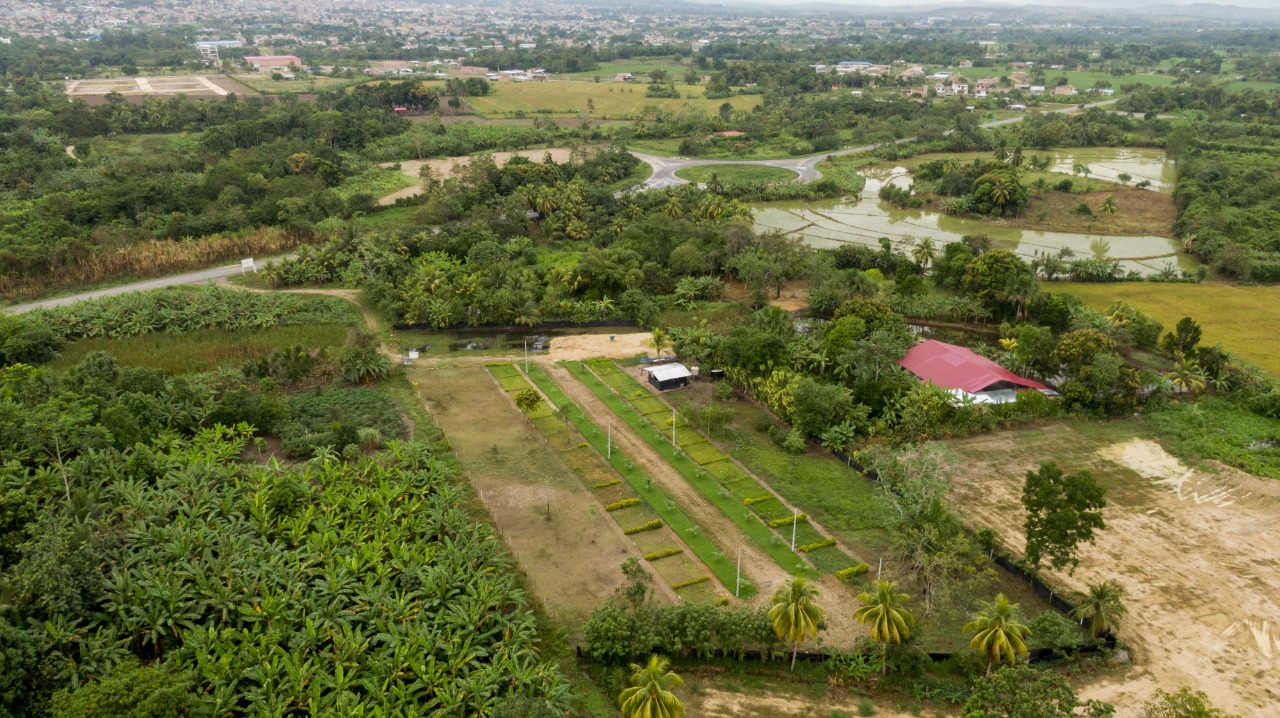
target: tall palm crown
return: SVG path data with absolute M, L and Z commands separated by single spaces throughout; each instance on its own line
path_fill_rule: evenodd
M 1090 619 L 1091 623 L 1091 632 L 1094 637 L 1099 637 L 1118 628 L 1127 614 L 1127 609 L 1122 602 L 1125 592 L 1123 586 L 1113 581 L 1103 581 L 1102 583 L 1089 585 L 1087 593 L 1076 594 L 1077 605 L 1069 614 L 1071 618 L 1078 620 Z
M 881 642 L 886 649 L 889 642 L 899 643 L 910 637 L 910 631 L 914 624 L 914 616 L 902 606 L 910 596 L 894 592 L 897 587 L 896 582 L 886 581 L 876 581 L 876 591 L 860 593 L 857 598 L 864 605 L 853 612 L 853 618 L 859 622 L 871 624 L 870 636 L 872 640 Z M 887 660 L 882 665 L 882 672 L 887 671 Z
M 621 692 L 618 699 L 621 711 L 628 718 L 680 718 L 685 712 L 683 705 L 671 690 L 683 686 L 683 680 L 677 675 L 669 671 L 670 663 L 667 658 L 656 655 L 652 655 L 645 666 L 631 664 L 632 671 L 631 686 Z
M 778 638 L 793 644 L 792 670 L 793 669 L 799 644 L 809 637 L 816 637 L 819 631 L 825 628 L 826 611 L 815 603 L 818 593 L 817 588 L 799 576 L 790 582 L 779 587 L 772 597 L 771 606 L 767 616 Z
M 877 581 L 875 592 L 862 593 L 856 598 L 865 605 L 854 611 L 853 618 L 861 623 L 871 623 L 870 637 L 875 641 L 900 643 L 910 637 L 910 631 L 914 624 L 914 616 L 903 607 L 906 600 L 910 598 L 907 594 L 896 593 L 897 586 L 896 582 L 886 581 Z
M 975 633 L 968 646 L 979 651 L 988 657 L 988 673 L 993 665 L 1006 660 L 1012 665 L 1016 663 L 1017 656 L 1028 654 L 1024 638 L 1032 633 L 1026 625 L 1021 623 L 1017 615 L 1018 604 L 1011 604 L 1005 594 L 999 593 L 994 603 L 978 612 L 964 628 L 965 633 Z

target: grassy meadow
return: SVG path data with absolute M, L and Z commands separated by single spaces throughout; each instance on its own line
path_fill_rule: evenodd
M 1162 323 L 1167 331 L 1186 315 L 1194 319 L 1203 327 L 1203 344 L 1220 344 L 1274 375 L 1280 375 L 1280 341 L 1266 327 L 1280 326 L 1280 286 L 1233 286 L 1210 284 L 1114 283 L 1106 284 L 1061 282 L 1048 285 L 1047 291 L 1071 293 L 1079 297 L 1091 308 L 1104 311 L 1117 301 L 1126 301 Z
M 762 165 L 714 165 L 691 167 L 678 171 L 675 176 L 689 181 L 703 183 L 711 181 L 712 175 L 716 176 L 720 182 L 725 184 L 736 183 L 787 182 L 797 179 L 796 173 L 790 170 Z
M 70 345 L 48 366 L 59 371 L 70 369 L 91 352 L 104 351 L 114 356 L 121 367 L 148 367 L 176 374 L 200 373 L 222 367 L 236 367 L 248 360 L 266 357 L 280 347 L 288 345 L 300 345 L 310 348 L 320 348 L 343 345 L 351 327 L 332 324 L 305 324 L 280 326 L 266 329 L 228 330 L 219 329 L 201 330 L 185 333 L 157 333 L 121 338 L 100 337 L 83 340 Z
M 592 117 L 610 117 L 633 116 L 641 113 L 644 108 L 652 106 L 664 111 L 675 112 L 688 108 L 700 109 L 709 114 L 715 113 L 723 102 L 728 102 L 736 109 L 749 110 L 760 104 L 762 97 L 758 95 L 736 96 L 723 100 L 710 100 L 703 97 L 704 86 L 675 84 L 682 97 L 678 99 L 656 98 L 647 97 L 645 83 L 585 82 L 549 81 L 550 82 L 496 83 L 490 95 L 466 98 L 465 102 L 481 115 L 509 115 L 519 112 L 553 115 L 586 115 L 588 99 L 593 103 Z

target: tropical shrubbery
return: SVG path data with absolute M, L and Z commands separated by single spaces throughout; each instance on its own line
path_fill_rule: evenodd
M 136 336 L 153 332 L 182 332 L 213 328 L 231 329 L 264 328 L 286 324 L 356 324 L 359 315 L 349 302 L 340 298 L 278 293 L 262 293 L 210 287 L 172 287 L 148 292 L 137 292 L 75 303 L 57 308 L 35 310 L 29 314 L 30 319 L 47 327 L 61 340 L 70 341 L 99 336 L 114 337 Z

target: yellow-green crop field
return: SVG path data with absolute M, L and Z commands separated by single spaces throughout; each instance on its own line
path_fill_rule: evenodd
M 590 116 L 596 118 L 613 118 L 638 115 L 646 106 L 653 106 L 663 111 L 674 112 L 690 107 L 714 114 L 724 102 L 728 102 L 736 109 L 749 110 L 760 103 L 762 95 L 736 96 L 722 100 L 710 100 L 703 97 L 704 86 L 679 84 L 675 86 L 682 96 L 678 99 L 651 98 L 646 96 L 646 85 L 642 83 L 551 81 L 518 83 L 500 82 L 494 84 L 493 92 L 486 96 L 466 98 L 466 103 L 479 113 L 485 115 L 509 115 L 519 111 L 531 114 L 540 112 L 558 115 L 577 115 L 586 113 L 588 99 L 593 102 L 593 110 Z M 687 95 L 694 95 L 695 99 L 686 99 Z
M 1094 310 L 1105 311 L 1117 301 L 1126 301 L 1163 324 L 1167 332 L 1184 316 L 1190 316 L 1202 326 L 1204 344 L 1220 344 L 1276 376 L 1280 376 L 1280 286 L 1241 286 L 1174 284 L 1138 282 L 1134 283 L 1052 283 L 1049 291 L 1075 294 Z

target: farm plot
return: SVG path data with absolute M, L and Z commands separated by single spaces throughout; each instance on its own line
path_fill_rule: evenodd
M 596 498 L 622 533 L 630 538 L 661 580 L 684 601 L 712 601 L 716 596 L 716 588 L 705 571 L 685 552 L 685 546 L 652 505 L 642 498 L 629 482 L 623 482 L 619 476 L 628 476 L 615 471 L 585 438 L 584 432 L 594 428 L 571 403 L 546 382 L 547 389 L 542 392 L 555 406 L 541 400 L 528 410 L 522 409 L 564 461 Z M 513 400 L 523 392 L 534 389 L 528 380 L 513 365 L 489 365 L 489 370 Z M 636 472 L 631 477 L 636 485 L 642 485 L 647 479 Z M 652 499 L 665 509 L 666 497 L 659 493 Z M 617 460 L 624 465 L 631 464 L 621 452 L 617 452 Z M 714 558 L 714 551 L 706 551 L 708 558 Z
M 412 368 L 407 374 L 419 389 L 430 413 L 445 434 L 468 477 L 551 618 L 575 635 L 595 607 L 609 598 L 623 582 L 617 566 L 629 557 L 643 558 L 634 545 L 613 526 L 600 505 L 516 409 L 500 395 L 492 377 L 481 367 L 440 369 Z
M 701 478 L 714 477 L 720 485 L 714 492 L 722 504 L 733 498 L 776 534 L 766 539 L 771 547 L 777 547 L 777 538 L 783 539 L 783 551 L 790 551 L 790 543 L 793 537 L 797 551 L 819 570 L 831 573 L 857 564 L 836 546 L 836 541 L 816 530 L 807 519 L 782 501 L 768 488 L 736 464 L 707 440 L 706 436 L 690 425 L 685 418 L 663 403 L 664 408 L 642 415 L 668 438 L 673 436 L 672 428 L 674 423 L 674 441 L 684 453 L 698 467 L 692 472 Z M 622 398 L 628 400 L 658 399 L 613 362 L 605 360 L 587 362 L 592 371 Z
M 116 93 L 127 96 L 151 96 L 184 95 L 224 97 L 240 88 L 224 79 L 197 75 L 188 76 L 127 77 L 104 79 L 68 80 L 65 87 L 66 94 L 70 97 L 102 96 L 112 93 Z
M 1168 454 L 1161 445 L 1149 439 L 1139 422 L 1080 422 L 945 443 L 953 459 L 954 499 L 971 525 L 995 528 L 1004 546 L 1020 552 L 1025 542 L 1020 494 L 1025 472 L 1050 459 L 1070 471 L 1088 468 L 1107 489 L 1106 530 L 1099 533 L 1096 544 L 1080 548 L 1080 565 L 1072 575 L 1048 571 L 1049 581 L 1061 589 L 1082 590 L 1089 584 L 1112 579 L 1126 588 L 1129 616 L 1119 635 L 1133 650 L 1139 672 L 1086 688 L 1081 695 L 1115 703 L 1120 717 L 1133 716 L 1154 689 L 1189 685 L 1206 693 L 1217 707 L 1242 716 L 1270 716 L 1280 698 L 1280 599 L 1275 591 L 1280 579 L 1275 557 L 1280 550 L 1280 484 L 1210 463 L 1190 467 Z
M 726 101 L 738 110 L 749 110 L 760 104 L 762 96 L 738 95 L 722 100 L 708 100 L 703 95 L 705 87 L 676 84 L 680 98 L 648 98 L 645 85 L 564 81 L 551 82 L 499 83 L 489 95 L 465 98 L 466 103 L 479 113 L 488 116 L 514 116 L 518 113 L 569 116 L 587 115 L 604 118 L 629 118 L 642 114 L 650 106 L 664 112 L 678 112 L 688 108 L 696 108 L 713 115 Z

